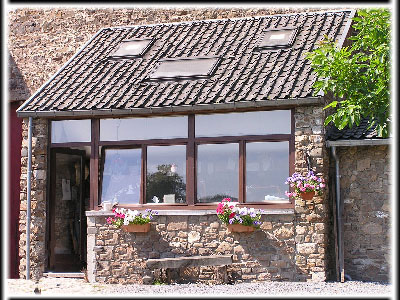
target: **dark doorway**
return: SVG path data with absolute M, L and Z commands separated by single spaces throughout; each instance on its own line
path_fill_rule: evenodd
M 49 207 L 48 215 L 49 219 L 48 226 L 49 233 L 48 235 L 49 243 L 47 243 L 49 256 L 48 265 L 49 271 L 58 272 L 81 272 L 83 268 L 86 268 L 86 221 L 85 212 L 88 208 L 89 178 L 89 167 L 86 158 L 86 151 L 68 148 L 53 148 L 51 154 L 50 173 L 51 171 Z

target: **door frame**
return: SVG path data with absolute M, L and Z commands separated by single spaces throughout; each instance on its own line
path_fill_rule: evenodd
M 79 254 L 81 261 L 86 252 L 83 246 L 83 239 L 86 238 L 86 228 L 82 225 L 87 223 L 82 221 L 85 217 L 83 192 L 85 164 L 85 158 L 86 154 L 85 150 L 66 148 L 56 147 L 50 149 L 50 165 L 49 169 L 50 173 L 49 188 L 47 219 L 48 219 L 46 231 L 48 237 L 48 241 L 46 245 L 48 258 L 47 268 L 52 271 L 55 266 L 55 255 L 54 251 L 56 238 L 55 240 L 55 196 L 56 188 L 55 190 L 56 170 L 55 171 L 56 163 L 56 154 L 66 154 L 80 156 L 80 195 L 79 199 L 80 207 L 80 227 L 79 250 Z

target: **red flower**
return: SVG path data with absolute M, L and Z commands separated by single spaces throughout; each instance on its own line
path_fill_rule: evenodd
M 233 211 L 229 216 L 230 219 L 234 217 L 235 215 L 235 213 Z

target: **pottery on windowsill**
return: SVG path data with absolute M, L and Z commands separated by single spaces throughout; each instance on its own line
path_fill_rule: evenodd
M 122 225 L 121 227 L 123 231 L 128 232 L 148 232 L 150 229 L 150 223 L 145 223 L 147 224 L 136 224 Z
M 255 227 L 251 226 L 247 226 L 240 224 L 229 224 L 227 227 L 230 232 L 253 232 L 255 229 Z

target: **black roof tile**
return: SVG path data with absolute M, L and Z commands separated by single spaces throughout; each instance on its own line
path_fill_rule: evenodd
M 309 63 L 305 59 L 306 52 L 315 47 L 317 41 L 327 34 L 337 40 L 346 34 L 345 25 L 349 22 L 352 11 L 343 11 L 294 14 L 232 19 L 187 22 L 102 29 L 67 65 L 19 109 L 19 112 L 71 110 L 91 110 L 117 108 L 124 109 L 143 107 L 171 106 L 206 103 L 230 103 L 235 101 L 291 99 L 295 102 L 297 97 L 307 97 L 312 95 L 312 85 L 315 80 Z M 150 83 L 146 81 L 149 73 L 157 67 L 159 58 L 182 58 L 190 56 L 217 56 L 223 58 L 214 73 L 207 79 L 158 81 Z M 291 49 L 256 49 L 266 29 L 296 27 L 298 31 Z M 110 59 L 109 56 L 123 40 L 135 38 L 154 38 L 154 43 L 140 58 L 122 59 Z
M 326 131 L 326 140 L 337 140 L 341 139 L 350 140 L 354 140 L 374 138 L 378 138 L 376 130 L 376 125 L 374 125 L 369 129 L 367 129 L 368 125 L 368 118 L 363 118 L 358 126 L 355 123 L 350 129 L 348 125 L 342 130 L 337 129 L 334 125 L 329 125 Z

